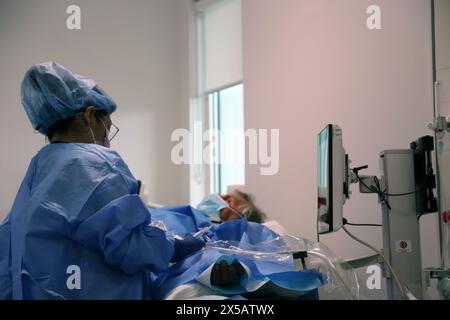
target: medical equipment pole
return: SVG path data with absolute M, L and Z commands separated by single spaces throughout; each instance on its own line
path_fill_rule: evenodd
M 382 202 L 383 247 L 383 248 L 393 268 L 397 273 L 401 283 L 409 289 L 418 299 L 422 299 L 422 273 L 420 243 L 419 221 L 416 215 L 415 194 L 408 194 L 408 195 L 392 197 L 386 196 L 389 204 Z M 414 160 L 412 150 L 387 150 L 380 153 L 381 171 L 381 181 L 387 189 L 387 193 L 394 194 L 415 190 L 414 169 Z M 403 299 L 402 294 L 393 281 L 392 275 L 386 267 L 387 289 L 388 299 Z

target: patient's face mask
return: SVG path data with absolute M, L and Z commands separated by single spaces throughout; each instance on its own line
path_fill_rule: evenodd
M 198 204 L 197 209 L 210 218 L 215 221 L 220 221 L 220 211 L 225 208 L 228 207 L 228 203 L 224 200 L 217 194 L 213 193 L 204 197 L 202 201 Z
M 214 221 L 221 221 L 220 215 L 220 211 L 225 208 L 228 208 L 237 214 L 241 218 L 243 217 L 241 213 L 230 207 L 226 201 L 219 195 L 214 193 L 204 197 L 202 201 L 198 204 L 197 209 L 209 217 Z

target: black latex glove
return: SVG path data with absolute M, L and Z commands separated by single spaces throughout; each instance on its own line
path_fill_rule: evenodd
M 212 269 L 210 281 L 212 285 L 219 286 L 226 286 L 238 283 L 245 272 L 242 266 L 236 261 L 229 265 L 226 261 L 222 260 L 222 261 L 215 263 Z
M 171 262 L 175 262 L 181 260 L 186 257 L 200 250 L 205 246 L 205 242 L 201 239 L 196 238 L 190 235 L 188 235 L 182 240 L 175 240 L 174 249 L 174 254 L 171 260 Z

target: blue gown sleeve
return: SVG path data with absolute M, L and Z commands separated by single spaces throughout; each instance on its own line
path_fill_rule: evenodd
M 0 225 L 0 300 L 8 300 L 12 299 L 12 277 L 10 271 L 10 225 L 9 218 L 7 218 L 4 223 Z
M 142 270 L 146 270 L 157 273 L 164 271 L 169 268 L 169 263 L 174 253 L 174 241 L 166 236 L 162 230 L 149 226 L 151 219 L 150 214 L 138 195 L 126 195 L 112 201 L 101 209 L 85 219 L 72 231 L 72 239 L 92 249 L 100 250 L 103 254 L 107 263 L 120 267 L 127 274 L 132 274 Z

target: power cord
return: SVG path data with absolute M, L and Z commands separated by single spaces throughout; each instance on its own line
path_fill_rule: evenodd
M 414 191 L 405 193 L 393 194 L 386 193 L 385 195 L 390 196 L 394 196 L 392 197 L 399 196 L 403 196 L 407 195 L 414 194 L 420 191 L 425 187 L 429 180 L 432 176 L 432 170 L 428 170 L 430 171 L 427 174 L 427 175 L 421 185 Z
M 375 187 L 374 185 L 368 186 L 360 177 L 357 171 L 354 171 L 358 181 L 359 182 L 366 188 L 371 191 L 377 194 L 379 198 L 380 202 L 384 203 L 388 208 L 390 210 L 391 210 L 391 206 L 386 198 L 386 188 L 385 190 L 381 190 L 381 186 L 377 177 L 375 175 L 374 179 Z
M 349 222 L 346 218 L 343 218 L 343 225 L 359 226 L 370 227 L 382 227 L 382 225 L 380 224 L 358 224 Z
M 388 267 L 399 289 L 401 293 L 404 298 L 409 299 L 397 275 L 385 256 L 382 253 L 382 252 L 371 245 L 358 238 L 351 233 L 349 232 L 345 226 L 342 226 L 343 229 L 347 234 L 349 236 L 354 240 L 360 243 L 369 248 L 375 252 L 382 258 L 384 262 Z
M 375 193 L 379 196 L 379 200 L 387 206 L 390 211 L 391 207 L 386 197 L 387 196 L 393 197 L 404 196 L 414 194 L 422 190 L 427 184 L 429 180 L 432 176 L 432 169 L 428 170 L 427 175 L 421 185 L 415 190 L 410 192 L 393 194 L 387 193 L 387 189 L 382 190 L 378 177 L 374 176 L 374 185 L 368 186 L 361 178 L 358 173 L 362 168 L 366 168 L 368 166 L 352 169 L 359 182 L 366 188 L 371 191 Z

